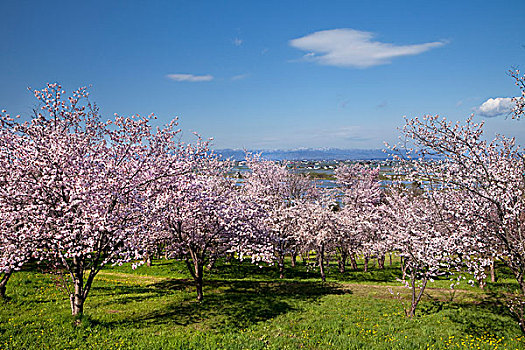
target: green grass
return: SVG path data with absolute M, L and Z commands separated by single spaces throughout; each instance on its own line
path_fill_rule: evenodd
M 0 303 L 0 349 L 302 349 L 418 349 L 422 348 L 525 349 L 525 339 L 503 304 L 501 293 L 515 289 L 516 285 L 506 270 L 499 266 L 500 281 L 481 290 L 462 282 L 455 291 L 451 291 L 447 278 L 432 283 L 415 319 L 405 318 L 402 303 L 409 293 L 396 279 L 400 277 L 398 262 L 384 270 L 373 268 L 368 273 L 348 271 L 342 276 L 333 265 L 329 269 L 327 283 L 321 283 L 318 272 L 299 264 L 294 270 L 287 266 L 286 279 L 280 281 L 275 267 L 259 267 L 246 262 L 218 263 L 213 271 L 205 275 L 204 302 L 196 302 L 192 283 L 184 265 L 176 261 L 155 261 L 154 266 L 132 270 L 129 265 L 105 268 L 97 278 L 85 307 L 85 315 L 77 326 L 71 316 L 67 299 L 61 290 L 57 289 L 51 277 L 38 272 L 36 268 L 16 273 L 8 285 L 9 302 Z M 395 299 L 388 289 L 401 293 L 401 300 Z

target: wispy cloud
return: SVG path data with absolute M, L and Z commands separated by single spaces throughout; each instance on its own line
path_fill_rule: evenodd
M 339 106 L 340 108 L 344 108 L 349 104 L 350 100 L 351 99 L 343 99 L 343 100 L 339 102 Z
M 311 137 L 319 138 L 327 140 L 341 139 L 341 140 L 361 142 L 370 140 L 372 138 L 366 135 L 361 126 L 339 126 L 341 127 L 334 128 L 320 129 L 312 130 Z
M 445 41 L 440 41 L 411 45 L 398 45 L 373 41 L 374 34 L 370 32 L 362 31 L 346 28 L 320 31 L 289 41 L 292 47 L 308 52 L 303 56 L 303 60 L 315 62 L 321 64 L 342 67 L 350 67 L 363 68 L 390 63 L 393 58 L 404 56 L 415 55 L 422 53 L 431 49 L 444 46 L 447 42 Z
M 233 76 L 232 75 L 231 80 L 234 80 L 232 81 L 247 79 L 245 78 L 249 77 L 249 74 L 241 74 L 237 75 Z
M 376 108 L 382 109 L 387 107 L 388 106 L 388 102 L 387 101 L 384 101 L 380 102 L 380 103 L 376 105 Z
M 489 118 L 503 115 L 507 115 L 511 113 L 514 105 L 511 98 L 503 98 L 490 98 L 478 107 L 473 109 L 478 115 Z
M 211 75 L 203 75 L 183 74 L 169 74 L 165 76 L 169 79 L 180 82 L 204 82 L 213 80 L 214 77 Z
M 235 38 L 234 40 L 233 38 L 233 44 L 236 46 L 241 46 L 243 44 L 243 40 L 239 38 Z

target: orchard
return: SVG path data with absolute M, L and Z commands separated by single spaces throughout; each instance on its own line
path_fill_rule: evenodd
M 129 292 L 144 308 L 125 311 L 128 319 L 140 314 L 136 321 L 160 336 L 173 327 L 180 336 L 142 346 L 162 348 L 162 341 L 175 348 L 262 348 L 324 348 L 329 345 L 349 349 L 339 335 L 346 334 L 360 347 L 424 347 L 451 347 L 455 340 L 430 327 L 438 319 L 449 328 L 452 302 L 440 299 L 437 292 L 450 291 L 480 304 L 491 304 L 507 317 L 503 323 L 525 332 L 525 155 L 514 139 L 499 135 L 491 141 L 484 136 L 484 125 L 471 117 L 459 124 L 434 115 L 406 119 L 400 144 L 387 147 L 395 165 L 387 176 L 380 168 L 361 164 L 341 165 L 334 172 L 336 187 L 327 190 L 286 162 L 271 162 L 256 154 L 246 154 L 247 171 L 240 178 L 233 177 L 233 162 L 213 153 L 210 142 L 196 134 L 192 143 L 182 143 L 177 119 L 159 128 L 154 115 L 103 119 L 85 87 L 68 96 L 59 84 L 50 84 L 42 90 L 32 91 L 39 104 L 32 117 L 13 117 L 3 110 L 0 117 L 0 298 L 4 309 L 1 313 L 0 349 L 32 345 L 31 337 L 10 324 L 16 319 L 29 330 L 35 324 L 36 310 L 46 331 L 45 320 L 63 316 L 63 304 L 72 316 L 62 322 L 61 334 L 71 332 L 70 345 L 55 343 L 60 347 L 110 348 L 110 329 L 125 321 L 116 314 L 100 316 L 106 303 L 118 306 Z M 505 342 L 497 336 L 465 331 L 461 343 L 486 348 Z M 513 120 L 524 117 L 525 78 L 517 71 L 511 73 L 522 95 L 514 99 Z M 132 335 L 123 332 L 113 343 L 114 348 L 133 348 Z M 401 339 L 395 333 L 420 328 L 432 333 Z M 329 320 L 328 331 L 337 324 L 340 330 L 331 333 L 307 324 Z M 509 347 L 525 347 L 520 334 L 507 339 Z M 309 322 L 286 315 L 286 310 L 306 312 Z M 172 310 L 146 316 L 147 312 L 167 303 Z M 59 314 L 33 301 L 57 306 Z M 371 340 L 376 333 L 381 334 L 381 341 Z M 433 305 L 441 305 L 438 311 L 429 311 Z M 89 331 L 102 333 L 100 340 Z M 147 294 L 156 302 L 148 305 Z M 312 305 L 324 302 L 324 309 Z M 143 287 L 145 296 L 136 296 Z M 290 338 L 287 344 L 279 335 Z M 221 322 L 228 324 L 219 332 Z M 180 334 L 191 333 L 187 340 Z M 359 307 L 370 302 L 369 309 Z

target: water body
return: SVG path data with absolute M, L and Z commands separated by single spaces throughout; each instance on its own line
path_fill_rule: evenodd
M 392 161 L 384 160 L 346 160 L 342 161 L 334 160 L 327 161 L 305 160 L 301 160 L 299 161 L 275 161 L 278 163 L 287 165 L 290 170 L 301 174 L 305 174 L 311 177 L 313 182 L 314 180 L 318 187 L 330 189 L 338 187 L 335 181 L 335 177 L 334 173 L 335 169 L 341 166 L 354 164 L 358 163 L 359 164 L 368 166 L 372 168 L 380 167 L 380 174 L 381 182 L 384 186 L 391 182 L 387 177 L 392 174 Z M 242 185 L 244 174 L 249 171 L 244 160 L 234 162 L 234 166 L 231 172 L 231 175 L 239 179 L 238 184 Z

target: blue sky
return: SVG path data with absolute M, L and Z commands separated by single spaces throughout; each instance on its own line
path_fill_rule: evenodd
M 48 82 L 59 82 L 69 91 L 77 87 L 91 84 L 92 99 L 100 106 L 103 116 L 156 113 L 161 124 L 178 115 L 184 132 L 196 131 L 206 137 L 214 137 L 215 148 L 292 149 L 302 147 L 383 148 L 383 141 L 395 142 L 404 115 L 438 114 L 461 121 L 475 110 L 486 121 L 488 134 L 496 132 L 518 137 L 520 143 L 525 144 L 525 124 L 504 117 L 509 100 L 493 100 L 479 107 L 490 98 L 507 98 L 519 94 L 506 70 L 516 66 L 525 69 L 525 1 L 322 1 L 93 1 L 85 2 L 1 1 L 0 11 L 3 15 L 0 24 L 0 106 L 13 114 L 28 115 L 35 102 L 26 87 L 41 88 Z

